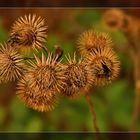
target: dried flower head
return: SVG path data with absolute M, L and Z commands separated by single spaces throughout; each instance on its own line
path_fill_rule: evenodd
M 132 16 L 127 15 L 126 14 L 123 22 L 123 25 L 120 29 L 129 39 L 132 38 L 132 40 L 135 40 L 135 42 L 139 42 L 139 37 L 138 37 L 139 35 L 140 27 L 140 23 L 139 25 L 140 20 Z M 138 38 L 138 40 L 136 39 Z
M 41 16 L 37 17 L 36 15 L 33 15 L 29 14 L 28 16 L 26 15 L 23 17 L 21 17 L 13 24 L 12 29 L 10 33 L 10 38 L 9 42 L 13 45 L 19 48 L 28 48 L 26 47 L 32 48 L 36 50 L 39 48 L 42 48 L 42 44 L 45 42 L 47 35 L 47 27 L 45 23 L 45 20 L 40 17 Z
M 109 83 L 118 76 L 120 68 L 120 63 L 117 56 L 113 50 L 113 49 L 108 47 L 106 48 L 99 47 L 97 48 L 96 48 L 87 56 L 86 61 L 89 65 L 91 67 L 94 79 L 94 84 L 97 85 L 104 85 Z
M 111 9 L 104 12 L 103 17 L 104 18 L 102 18 L 105 25 L 111 29 L 119 29 L 123 26 L 125 25 L 123 25 L 125 21 L 125 15 L 123 11 L 118 9 L 114 9 L 116 8 L 112 9 Z
M 57 57 L 53 57 L 53 55 L 51 54 L 49 54 L 47 60 L 43 53 L 42 52 L 42 57 L 41 61 L 38 57 L 35 56 L 36 62 L 35 64 L 33 61 L 31 61 L 29 62 L 31 66 L 29 70 L 30 74 L 31 76 L 32 74 L 32 79 L 31 79 L 33 83 L 32 83 L 34 86 L 39 85 L 43 86 L 44 85 L 46 89 L 56 90 L 54 91 L 59 92 L 60 92 L 61 88 L 63 88 L 64 83 L 63 80 L 65 79 L 64 75 L 64 71 L 62 70 L 66 67 L 59 62 L 55 60 L 57 60 Z
M 137 42 L 139 42 L 139 38 L 140 24 L 139 25 L 140 21 L 138 18 L 137 18 L 133 16 L 129 15 L 122 10 L 118 9 L 110 9 L 112 10 L 107 10 L 103 15 L 103 21 L 106 26 L 110 28 L 108 29 L 117 29 L 124 33 L 124 34 L 128 40 L 129 40 L 131 44 L 132 42 L 132 46 L 137 46 Z
M 65 82 L 66 86 L 65 84 L 63 91 L 62 92 L 62 94 L 70 98 L 76 97 L 80 95 L 82 95 L 82 93 L 86 93 L 88 91 L 92 84 L 93 80 L 92 72 L 86 64 L 82 62 L 82 61 L 81 59 L 78 63 L 76 60 L 75 56 L 74 54 L 74 59 L 72 60 L 69 55 L 69 58 L 67 58 L 69 62 L 69 64 L 67 64 L 67 67 L 65 71 L 65 77 L 66 77 Z
M 109 34 L 104 33 L 100 33 L 96 32 L 93 30 L 88 30 L 84 32 L 80 35 L 80 36 L 77 43 L 78 47 L 78 49 L 81 55 L 85 55 L 93 50 L 94 48 L 102 46 L 103 47 L 110 47 L 112 46 L 112 42 L 109 36 L 107 35 Z
M 24 65 L 22 56 L 20 55 L 16 49 L 10 46 L 5 43 L 6 44 L 1 44 L 0 47 L 1 47 L 0 50 L 0 78 L 3 82 L 12 81 L 13 81 L 20 78 L 24 72 L 26 66 Z
M 47 93 L 45 88 L 40 90 L 38 86 L 34 87 L 31 84 L 30 78 L 33 78 L 29 76 L 31 75 L 26 75 L 24 78 L 19 81 L 17 89 L 18 89 L 17 94 L 19 98 L 23 101 L 25 105 L 35 110 L 43 112 L 44 111 L 48 111 L 54 109 L 54 108 L 57 103 L 57 97 L 54 91 L 48 90 L 47 89 Z
M 27 73 L 24 79 L 25 79 L 23 82 L 23 80 L 19 82 L 18 87 L 18 94 L 20 98 L 24 101 L 26 105 L 30 107 L 39 111 L 47 111 L 53 109 L 56 102 L 56 96 L 62 89 L 64 85 L 64 82 L 63 82 L 65 78 L 64 75 L 64 70 L 63 72 L 64 66 L 55 60 L 58 58 L 52 56 L 50 53 L 48 57 L 47 60 L 43 54 L 42 53 L 42 57 L 41 61 L 38 57 L 35 56 L 36 62 L 30 61 L 30 66 L 27 71 Z

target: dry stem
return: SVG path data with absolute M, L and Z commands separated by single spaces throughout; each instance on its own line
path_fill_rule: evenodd
M 87 93 L 85 94 L 86 98 L 89 108 L 89 109 L 91 113 L 93 123 L 93 127 L 97 133 L 97 134 L 96 137 L 97 135 L 97 140 L 100 140 L 101 139 L 100 134 L 99 128 L 97 124 L 96 115 L 94 108 L 94 105 L 91 98 L 89 93 Z
M 134 71 L 135 85 L 135 99 L 134 104 L 133 117 L 132 126 L 131 130 L 134 131 L 138 130 L 137 129 L 136 125 L 137 127 L 137 122 L 139 117 L 140 109 L 139 111 L 140 104 L 140 100 L 139 102 L 140 96 L 140 72 L 139 74 L 140 70 L 140 66 L 139 61 L 140 57 L 139 52 L 138 53 L 134 53 L 133 56 L 134 67 Z

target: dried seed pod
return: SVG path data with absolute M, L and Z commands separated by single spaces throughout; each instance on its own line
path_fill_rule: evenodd
M 76 97 L 83 94 L 84 93 L 86 93 L 90 88 L 93 82 L 93 79 L 92 72 L 86 64 L 81 61 L 83 60 L 81 60 L 77 62 L 74 54 L 74 59 L 72 60 L 69 55 L 69 59 L 68 57 L 69 64 L 68 62 L 67 67 L 65 71 L 65 78 L 66 76 L 65 82 L 66 86 L 65 84 L 63 91 L 62 89 L 62 94 L 67 97 L 71 98 Z
M 139 47 L 138 48 L 135 46 L 139 46 L 139 41 L 140 39 L 139 40 L 140 28 L 140 20 L 137 18 L 133 16 L 129 15 L 122 10 L 118 9 L 110 9 L 112 10 L 107 10 L 103 15 L 103 21 L 107 28 L 108 26 L 110 30 L 111 29 L 117 29 L 121 31 L 125 36 L 129 42 L 130 46 L 133 46 L 133 50 L 134 49 L 137 51 L 139 51 Z
M 92 50 L 92 51 L 87 57 L 85 61 L 87 62 L 92 70 L 93 76 L 95 78 L 94 80 L 94 84 L 97 85 L 104 85 L 109 83 L 117 77 L 119 73 L 120 68 L 120 64 L 119 60 L 117 56 L 113 50 L 113 49 L 108 47 L 106 48 L 99 47 Z
M 22 49 L 31 48 L 35 49 L 36 50 L 42 48 L 42 44 L 46 41 L 47 33 L 47 25 L 45 24 L 45 20 L 40 17 L 41 16 L 37 17 L 34 13 L 34 15 L 29 14 L 28 17 L 26 14 L 24 17 L 20 17 L 13 25 L 11 30 L 10 35 L 9 43 L 12 45 Z
M 125 33 L 128 37 L 128 34 L 130 37 L 132 33 L 132 36 L 136 36 L 134 38 L 138 35 L 136 35 L 139 31 L 140 26 L 139 21 L 140 20 L 132 16 L 126 14 L 123 10 L 117 9 L 112 9 L 105 11 L 103 15 L 103 19 L 102 17 L 104 24 L 105 25 L 111 29 L 118 29 Z
M 127 24 L 125 18 L 125 13 L 122 11 L 124 10 L 116 9 L 115 8 L 113 9 L 108 10 L 103 13 L 103 17 L 102 17 L 104 25 L 105 25 L 111 29 L 114 29 L 112 30 L 117 29 L 121 29 L 121 28 L 126 26 L 123 26 Z
M 82 33 L 79 38 L 77 43 L 78 47 L 77 45 L 79 51 L 81 55 L 85 55 L 92 51 L 94 48 L 102 46 L 103 47 L 112 47 L 112 43 L 111 38 L 107 35 L 109 34 L 103 33 L 94 32 L 96 31 L 94 30 L 90 29 L 92 30 L 88 30 Z
M 19 81 L 17 89 L 18 90 L 17 93 L 18 97 L 23 101 L 26 106 L 38 111 L 42 112 L 46 111 L 53 110 L 55 106 L 56 105 L 58 100 L 57 101 L 57 97 L 54 91 L 48 90 L 47 89 L 47 93 L 45 88 L 40 90 L 40 88 L 38 86 L 34 87 L 31 85 L 31 82 L 29 78 L 33 78 L 29 76 L 31 75 L 26 75 L 24 78 Z
M 17 93 L 19 96 L 25 103 L 28 106 L 39 111 L 47 111 L 53 109 L 56 102 L 57 93 L 59 93 L 62 89 L 64 85 L 64 78 L 65 80 L 64 71 L 64 66 L 55 60 L 58 58 L 53 56 L 49 54 L 48 58 L 46 59 L 44 55 L 42 53 L 42 60 L 35 56 L 36 62 L 30 61 L 30 66 L 27 70 L 27 74 L 25 75 L 24 82 L 23 80 L 19 82 L 18 87 L 18 93 Z M 26 87 L 27 85 L 28 89 Z
M 63 80 L 64 79 L 65 79 L 64 73 L 63 69 L 66 67 L 59 62 L 55 60 L 57 60 L 57 57 L 53 57 L 53 55 L 51 54 L 49 54 L 47 60 L 46 58 L 42 53 L 42 60 L 41 60 L 37 57 L 35 55 L 36 63 L 32 62 L 34 61 L 29 61 L 29 62 L 31 66 L 28 71 L 29 71 L 30 75 L 31 75 L 32 79 L 29 80 L 32 80 L 32 85 L 36 86 L 37 85 L 43 86 L 44 84 L 44 87 L 51 90 L 55 90 L 56 92 L 60 92 L 61 88 L 63 88 L 64 83 Z
M 14 81 L 15 81 L 15 80 L 20 78 L 24 72 L 26 67 L 24 63 L 23 64 L 23 59 L 21 55 L 20 55 L 16 49 L 10 46 L 5 43 L 6 44 L 1 44 L 0 47 L 1 45 L 0 52 L 0 78 L 3 82 Z

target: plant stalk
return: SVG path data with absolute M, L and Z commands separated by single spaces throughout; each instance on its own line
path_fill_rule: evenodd
M 97 136 L 96 134 L 97 140 L 101 140 L 99 126 L 98 128 L 97 122 L 96 115 L 94 107 L 94 105 L 91 98 L 89 93 L 86 93 L 85 95 L 87 103 L 88 103 L 89 109 L 92 117 L 93 127 L 95 129 Z

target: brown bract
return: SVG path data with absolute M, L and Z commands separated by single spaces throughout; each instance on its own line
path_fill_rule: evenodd
M 40 16 L 36 16 L 34 13 L 33 15 L 29 14 L 30 15 L 26 15 L 23 17 L 21 17 L 14 23 L 10 32 L 10 36 L 9 43 L 19 48 L 24 49 L 25 47 L 25 49 L 29 47 L 29 48 L 33 48 L 35 50 L 42 48 L 42 44 L 46 41 L 47 33 L 47 26 L 44 19 L 43 20 Z
M 36 110 L 41 111 L 47 111 L 53 109 L 55 104 L 56 104 L 57 100 L 58 93 L 61 91 L 64 86 L 64 80 L 65 78 L 63 68 L 64 70 L 64 66 L 55 60 L 58 58 L 52 56 L 50 53 L 47 59 L 46 58 L 42 53 L 42 59 L 39 59 L 39 58 L 35 56 L 36 62 L 30 61 L 30 66 L 27 70 L 27 72 L 23 79 L 20 82 L 19 80 L 18 89 L 18 96 L 23 100 L 26 105 Z
M 15 80 L 20 78 L 24 72 L 24 71 L 26 67 L 23 62 L 23 58 L 22 57 L 15 48 L 14 48 L 10 46 L 5 43 L 6 44 L 1 44 L 0 47 L 1 47 L 0 50 L 0 79 L 4 82 L 11 81 L 15 81 Z

